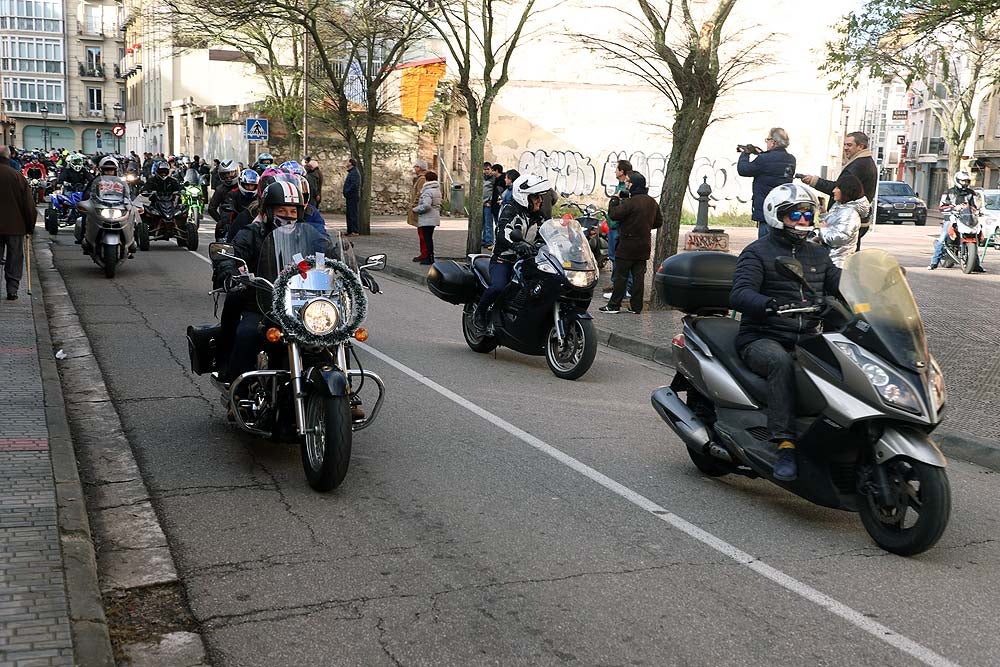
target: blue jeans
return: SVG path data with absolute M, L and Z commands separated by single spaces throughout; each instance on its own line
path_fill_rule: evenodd
M 495 234 L 495 222 L 492 207 L 484 205 L 483 210 L 482 241 L 482 246 L 491 246 L 494 244 Z
M 510 281 L 513 268 L 514 265 L 493 260 L 490 264 L 489 270 L 490 276 L 490 285 L 483 294 L 479 303 L 479 308 L 483 310 L 491 306 Z
M 945 242 L 948 237 L 949 224 L 947 222 L 942 225 L 942 229 L 938 239 L 935 242 L 934 248 L 934 253 L 931 260 L 931 266 L 937 266 L 941 260 L 944 253 Z
M 620 230 L 616 228 L 612 230 L 609 226 L 608 237 L 608 256 L 612 266 L 612 281 L 617 265 L 615 254 L 620 235 Z M 631 294 L 633 283 L 632 273 L 629 273 L 627 280 L 627 292 Z

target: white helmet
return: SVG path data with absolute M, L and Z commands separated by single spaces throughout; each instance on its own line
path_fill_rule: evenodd
M 543 177 L 537 176 L 533 174 L 526 174 L 521 176 L 512 183 L 513 200 L 522 207 L 529 208 L 528 196 L 534 194 L 541 194 L 551 190 L 551 184 Z
M 99 165 L 99 170 L 102 174 L 106 169 L 114 169 L 117 176 L 119 168 L 119 164 L 114 158 L 109 155 L 101 159 Z
M 961 188 L 967 188 L 971 186 L 972 180 L 971 176 L 967 170 L 961 170 L 955 174 L 954 180 L 956 185 Z
M 763 211 L 766 223 L 770 226 L 779 229 L 785 229 L 785 223 L 782 219 L 789 210 L 804 205 L 810 206 L 815 212 L 819 205 L 818 199 L 812 190 L 805 186 L 793 183 L 788 183 L 776 187 L 769 192 L 763 203 Z

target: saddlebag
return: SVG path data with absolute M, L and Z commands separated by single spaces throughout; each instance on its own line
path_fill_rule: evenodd
M 428 271 L 426 281 L 429 289 L 437 298 L 452 304 L 465 304 L 478 300 L 478 284 L 477 280 L 468 264 L 461 264 L 452 260 L 441 260 L 434 263 Z
M 218 345 L 222 330 L 221 325 L 205 325 L 196 327 L 191 325 L 187 329 L 187 339 L 192 373 L 200 375 L 205 374 L 218 370 L 218 361 L 217 357 Z
M 694 251 L 677 254 L 663 261 L 654 278 L 654 285 L 661 300 L 670 306 L 688 313 L 703 313 L 724 312 L 729 310 L 729 299 L 737 257 L 729 253 L 710 251 Z

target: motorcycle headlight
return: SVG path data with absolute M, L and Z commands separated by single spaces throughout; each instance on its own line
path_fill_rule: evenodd
M 595 279 L 595 271 L 566 270 L 566 275 L 567 279 L 572 286 L 583 288 L 588 287 L 594 283 Z
M 946 398 L 946 392 L 943 374 L 938 364 L 935 359 L 931 357 L 929 376 L 933 399 L 935 404 L 935 407 L 938 411 L 944 405 Z
M 881 361 L 868 356 L 861 348 L 850 343 L 836 342 L 837 347 L 843 352 L 862 370 L 884 402 L 894 407 L 918 414 L 921 412 L 920 403 L 915 392 L 909 383 L 895 372 L 883 365 Z
M 310 334 L 321 336 L 331 333 L 339 324 L 340 314 L 336 305 L 326 298 L 319 298 L 311 301 L 302 308 L 301 316 L 304 327 Z
M 110 220 L 117 220 L 125 216 L 125 212 L 123 209 L 111 208 L 104 208 L 106 209 L 101 209 L 100 214 L 103 218 Z

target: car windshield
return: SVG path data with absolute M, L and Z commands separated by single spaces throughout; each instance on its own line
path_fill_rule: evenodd
M 989 210 L 1000 210 L 1000 192 L 995 192 L 986 194 L 984 198 L 984 207 Z
M 929 357 L 924 329 L 918 308 L 908 284 L 896 259 L 885 251 L 877 249 L 866 249 L 856 253 L 845 261 L 840 281 L 840 292 L 858 319 L 866 323 L 879 339 L 885 351 L 899 364 L 914 370 L 925 368 Z
M 902 182 L 880 182 L 878 188 L 878 196 L 915 196 L 915 194 L 911 187 L 906 183 Z
M 597 264 L 585 233 L 579 223 L 574 219 L 550 219 L 542 224 L 538 233 L 544 240 L 547 245 L 549 252 L 565 270 L 597 271 Z

